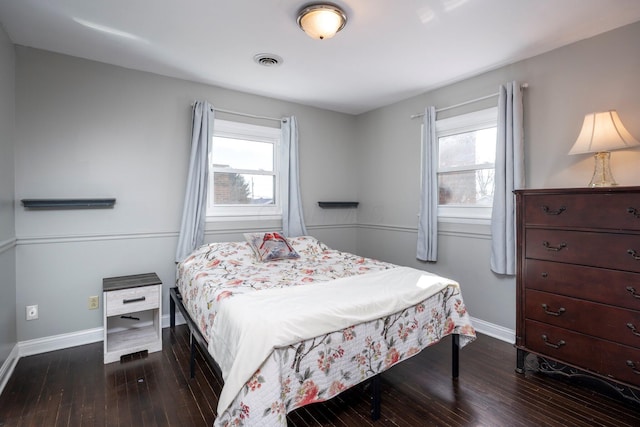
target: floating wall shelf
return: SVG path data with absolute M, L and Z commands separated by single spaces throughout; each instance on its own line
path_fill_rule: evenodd
M 21 201 L 24 207 L 28 209 L 46 209 L 50 210 L 55 209 L 94 209 L 111 208 L 115 205 L 116 198 L 101 198 L 99 199 L 22 199 Z
M 321 201 L 317 204 L 322 208 L 357 208 L 359 204 L 359 202 L 355 202 L 351 201 L 347 202 L 333 202 Z

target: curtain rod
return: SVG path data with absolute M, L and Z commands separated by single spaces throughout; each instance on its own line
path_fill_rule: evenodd
M 436 113 L 446 111 L 452 109 L 470 104 L 477 102 L 495 97 L 499 95 L 499 92 L 497 92 L 492 94 L 477 98 L 456 104 L 438 109 L 435 110 Z M 411 116 L 410 115 L 410 119 L 414 119 L 416 118 L 423 117 L 425 113 L 419 113 Z M 528 83 L 521 84 L 522 89 L 528 88 Z
M 217 108 L 213 107 L 212 110 L 213 111 L 224 113 L 241 116 L 258 119 L 270 120 L 273 121 L 281 122 L 284 120 L 281 118 L 276 118 L 265 116 L 256 115 L 229 110 Z M 191 107 L 195 106 L 191 103 Z

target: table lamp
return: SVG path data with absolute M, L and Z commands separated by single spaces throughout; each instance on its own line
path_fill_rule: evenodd
M 591 113 L 585 116 L 582 128 L 575 143 L 569 152 L 570 155 L 588 153 L 594 153 L 595 163 L 594 172 L 589 187 L 606 187 L 618 185 L 612 175 L 610 168 L 610 151 L 640 146 L 640 144 L 626 129 L 623 125 L 616 111 L 611 109 L 611 111 Z

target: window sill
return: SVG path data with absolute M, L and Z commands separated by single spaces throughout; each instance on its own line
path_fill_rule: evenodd
M 207 216 L 205 221 L 208 223 L 221 222 L 232 222 L 255 221 L 269 221 L 282 220 L 282 215 L 274 214 L 269 215 L 213 215 Z
M 491 222 L 491 218 L 483 216 L 484 217 L 468 217 L 446 216 L 438 216 L 438 223 L 460 224 L 481 225 L 486 226 L 490 226 Z

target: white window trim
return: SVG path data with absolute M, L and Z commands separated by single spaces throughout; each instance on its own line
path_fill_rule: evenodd
M 480 110 L 473 112 L 442 119 L 436 120 L 436 133 L 438 137 L 487 128 L 496 126 L 497 122 L 497 107 L 491 107 L 491 108 Z
M 249 205 L 245 206 L 231 205 L 213 206 L 213 173 L 216 168 L 212 167 L 210 159 L 209 164 L 209 182 L 207 204 L 207 221 L 267 220 L 280 220 L 282 216 L 282 205 L 281 201 L 286 194 L 282 184 L 281 174 L 281 129 L 225 120 L 215 119 L 214 124 L 214 136 L 243 139 L 274 144 L 274 167 L 276 185 L 275 204 L 269 206 Z M 239 173 L 257 173 L 253 170 L 247 171 L 237 169 L 232 172 Z
M 497 107 L 490 108 L 438 120 L 435 121 L 436 129 L 436 140 L 444 136 L 484 129 L 497 126 L 497 117 L 498 111 Z M 491 219 L 492 211 L 492 207 L 486 206 L 441 205 L 438 205 L 438 220 L 444 222 L 459 222 L 479 224 L 489 224 Z M 469 168 L 474 170 L 484 168 L 479 164 L 477 167 Z M 443 171 L 451 171 L 455 169 L 451 168 Z M 491 168 L 495 168 L 494 164 Z M 438 172 L 442 172 L 439 168 Z

